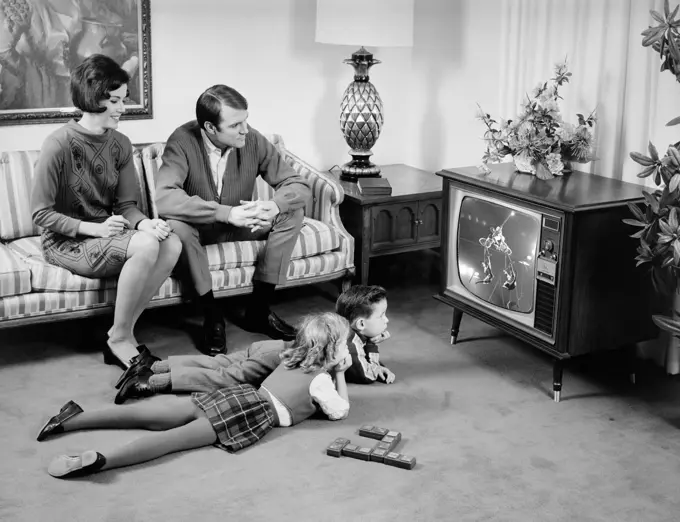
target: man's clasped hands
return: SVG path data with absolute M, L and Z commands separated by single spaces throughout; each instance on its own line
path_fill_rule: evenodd
M 259 230 L 271 228 L 273 221 L 280 212 L 278 205 L 272 200 L 265 201 L 259 200 L 249 201 L 241 200 L 239 206 L 233 206 L 229 216 L 229 223 L 235 226 L 246 228 L 250 228 L 252 233 L 256 232 Z

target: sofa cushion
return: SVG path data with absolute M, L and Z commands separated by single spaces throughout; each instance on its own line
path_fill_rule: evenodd
M 328 252 L 317 256 L 292 260 L 288 270 L 287 283 L 291 286 L 300 285 L 298 281 L 312 278 L 332 273 L 345 266 L 346 260 L 346 252 L 340 251 L 336 252 Z M 230 290 L 250 286 L 256 268 L 252 265 L 220 270 L 214 270 L 210 272 L 213 291 Z
M 95 279 L 79 276 L 63 268 L 58 267 L 47 262 L 42 255 L 39 236 L 32 236 L 12 241 L 8 246 L 13 251 L 24 261 L 31 271 L 31 286 L 33 291 L 49 292 L 54 291 L 82 291 L 115 288 L 117 283 L 117 277 L 102 279 Z
M 31 292 L 31 274 L 28 267 L 17 254 L 12 251 L 4 244 L 0 244 L 0 297 L 7 297 Z
M 40 234 L 40 229 L 33 224 L 30 202 L 35 165 L 39 155 L 39 151 L 0 152 L 0 239 L 7 240 Z
M 222 270 L 232 268 L 252 266 L 256 263 L 258 257 L 265 247 L 266 243 L 263 239 L 262 241 L 249 241 L 227 242 L 206 246 L 210 270 Z M 299 259 L 314 256 L 337 249 L 340 244 L 340 238 L 336 229 L 322 222 L 309 218 L 304 218 L 303 225 L 292 253 L 291 260 Z

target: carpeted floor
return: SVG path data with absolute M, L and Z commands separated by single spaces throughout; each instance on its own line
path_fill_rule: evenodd
M 670 521 L 679 519 L 680 428 L 680 383 L 642 362 L 637 385 L 630 385 L 615 353 L 582 360 L 565 371 L 562 403 L 551 401 L 551 359 L 473 318 L 464 317 L 458 346 L 448 345 L 451 309 L 431 298 L 437 287 L 437 255 L 430 252 L 380 258 L 372 262 L 372 283 L 384 284 L 390 292 L 388 313 L 392 338 L 381 349 L 381 359 L 398 375 L 394 385 L 350 386 L 351 410 L 349 418 L 336 423 L 313 419 L 291 429 L 277 429 L 255 446 L 233 456 L 212 447 L 168 456 L 143 465 L 68 481 L 53 479 L 44 470 L 54 455 L 91 448 L 101 451 L 139 436 L 136 431 L 94 431 L 69 434 L 39 443 L 34 439 L 42 423 L 69 399 L 77 400 L 86 410 L 112 404 L 118 369 L 103 364 L 99 347 L 88 342 L 88 329 L 98 326 L 97 321 L 78 321 L 0 332 L 0 521 L 89 521 L 360 521 Z M 418 465 L 411 471 L 346 458 L 336 459 L 324 455 L 326 445 L 340 435 L 359 443 L 358 428 L 367 423 L 402 431 L 403 438 L 398 451 L 417 457 Z M 139 338 L 161 356 L 194 351 L 188 327 L 197 325 L 184 306 L 147 312 L 139 326 Z M 292 322 L 306 311 L 332 308 L 335 289 L 329 286 L 279 292 L 276 311 Z M 258 337 L 230 325 L 227 331 L 231 349 L 236 351 Z M 243 299 L 224 300 L 225 310 L 239 309 Z

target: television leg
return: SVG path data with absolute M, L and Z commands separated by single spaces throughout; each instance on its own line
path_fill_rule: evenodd
M 456 344 L 461 322 L 463 314 L 463 312 L 457 308 L 453 308 L 453 316 L 452 323 L 450 340 L 450 344 L 452 345 Z
M 553 372 L 553 396 L 554 402 L 560 402 L 562 385 L 563 369 L 563 361 L 559 359 L 554 361 Z

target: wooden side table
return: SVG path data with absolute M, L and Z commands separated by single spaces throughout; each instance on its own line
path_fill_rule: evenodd
M 355 262 L 358 280 L 365 285 L 368 281 L 370 259 L 374 257 L 430 248 L 440 247 L 442 197 L 442 179 L 433 173 L 401 164 L 382 166 L 381 176 L 389 180 L 393 193 L 388 196 L 365 196 L 359 193 L 356 183 L 345 181 L 341 181 L 346 196 L 340 207 L 340 216 L 345 227 L 355 239 Z

